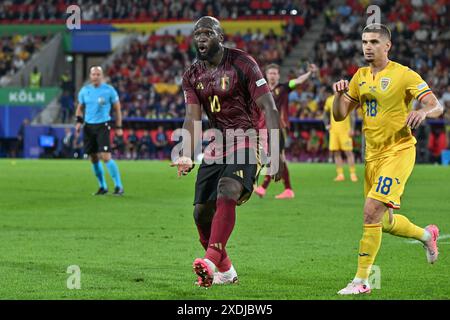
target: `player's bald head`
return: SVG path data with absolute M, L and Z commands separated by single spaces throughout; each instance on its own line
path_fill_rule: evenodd
M 219 20 L 214 17 L 210 16 L 204 16 L 197 20 L 197 21 L 194 26 L 194 31 L 201 28 L 207 28 L 212 29 L 218 33 L 218 34 L 223 35 L 224 33 Z
M 195 24 L 193 32 L 193 40 L 197 53 L 197 57 L 201 60 L 205 60 L 212 61 L 219 56 L 220 51 L 224 51 L 223 50 L 222 44 L 224 40 L 224 35 L 219 20 L 213 17 L 209 16 L 204 16 L 198 20 Z
M 100 84 L 103 80 L 103 71 L 101 67 L 99 66 L 93 66 L 90 68 L 90 72 L 89 76 L 92 83 L 96 86 Z
M 99 72 L 102 74 L 103 74 L 103 71 L 101 66 L 92 66 L 90 69 L 90 73 Z

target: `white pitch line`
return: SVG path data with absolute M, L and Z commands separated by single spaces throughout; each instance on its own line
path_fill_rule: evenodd
M 443 234 L 445 235 L 440 235 L 438 239 L 440 241 L 445 239 L 449 239 L 450 238 L 450 234 Z M 406 243 L 410 244 L 414 244 L 421 243 L 420 241 L 416 240 L 405 240 Z M 447 244 L 450 242 L 438 242 L 438 244 Z

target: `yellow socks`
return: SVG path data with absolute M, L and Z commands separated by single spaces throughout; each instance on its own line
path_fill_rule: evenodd
M 349 167 L 350 174 L 355 174 L 356 173 L 356 169 L 354 165 Z
M 389 220 L 389 213 L 390 212 L 386 211 L 383 217 L 382 223 L 383 227 L 383 231 L 391 234 L 397 236 L 416 239 L 421 241 L 426 240 L 425 230 L 415 225 L 408 220 L 405 216 L 397 214 L 393 214 L 393 220 L 391 223 Z
M 360 242 L 358 262 L 358 269 L 355 277 L 366 281 L 369 277 L 372 265 L 374 262 L 376 256 L 381 245 L 382 227 L 380 223 L 376 224 L 364 224 L 363 234 L 362 238 Z
M 343 176 L 344 174 L 344 172 L 343 167 L 336 167 L 336 171 L 338 176 Z

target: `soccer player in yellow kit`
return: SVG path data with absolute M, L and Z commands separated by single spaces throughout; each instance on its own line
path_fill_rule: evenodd
M 353 135 L 352 120 L 350 116 L 345 119 L 344 121 L 338 122 L 333 118 L 332 108 L 334 99 L 334 95 L 330 95 L 325 102 L 324 111 L 324 120 L 327 130 L 329 130 L 329 149 L 333 156 L 336 166 L 337 177 L 333 181 L 344 181 L 345 179 L 341 152 L 344 152 L 349 166 L 350 175 L 351 181 L 356 182 L 358 181 L 355 168 L 355 163 L 353 151 L 353 141 L 352 137 Z
M 423 243 L 429 263 L 434 263 L 438 256 L 437 240 L 439 235 L 439 229 L 434 224 L 423 228 L 416 226 L 403 215 L 393 214 L 393 209 L 400 209 L 400 199 L 415 162 L 415 139 L 410 130 L 416 128 L 427 118 L 436 118 L 442 114 L 443 108 L 424 80 L 415 72 L 409 68 L 388 59 L 388 53 L 391 46 L 391 34 L 386 26 L 379 24 L 372 24 L 365 27 L 362 34 L 362 47 L 365 59 L 370 66 L 359 68 L 349 83 L 347 80 L 341 80 L 333 84 L 335 95 L 333 106 L 333 116 L 338 121 L 344 120 L 351 111 L 359 105 L 363 108 L 363 130 L 366 140 L 364 192 L 365 196 L 363 233 L 359 247 L 358 268 L 355 278 L 343 289 L 337 293 L 342 295 L 370 293 L 368 278 L 381 243 L 382 231 L 397 236 L 417 239 Z M 423 107 L 416 111 L 411 111 L 413 99 L 417 99 Z

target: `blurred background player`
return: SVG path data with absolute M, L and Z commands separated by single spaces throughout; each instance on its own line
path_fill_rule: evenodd
M 282 163 L 284 167 L 282 179 L 284 184 L 285 190 L 274 198 L 279 199 L 295 198 L 295 192 L 292 190 L 289 173 L 285 159 L 285 151 L 287 135 L 287 131 L 289 128 L 289 94 L 291 90 L 295 89 L 296 86 L 305 82 L 313 74 L 317 71 L 316 65 L 312 64 L 308 66 L 308 72 L 296 78 L 284 83 L 280 83 L 280 65 L 272 63 L 267 66 L 265 73 L 268 84 L 275 101 L 277 107 L 280 114 L 280 151 L 282 155 L 283 162 Z M 263 184 L 255 189 L 255 193 L 260 197 L 264 197 L 267 189 L 272 179 L 271 175 L 266 175 L 264 179 Z
M 195 142 L 200 139 L 194 135 L 194 121 L 201 121 L 202 105 L 212 127 L 221 131 L 224 137 L 227 129 L 258 130 L 258 121 L 254 114 L 264 110 L 268 130 L 279 129 L 279 116 L 270 89 L 255 60 L 249 55 L 241 50 L 223 47 L 224 37 L 220 22 L 212 17 L 206 16 L 199 19 L 194 26 L 193 40 L 198 58 L 186 72 L 183 77 L 183 88 L 186 101 L 186 115 L 183 127 L 190 133 L 189 140 L 183 136 L 183 155 L 171 165 L 178 167 L 178 176 L 186 174 L 193 168 L 193 151 L 196 147 Z M 206 252 L 204 258 L 194 259 L 193 268 L 198 277 L 198 286 L 208 287 L 214 284 L 236 283 L 237 274 L 226 251 L 227 242 L 234 228 L 236 215 L 236 206 L 247 201 L 253 191 L 259 170 L 258 159 L 259 148 L 250 144 L 237 144 L 235 140 L 231 145 L 225 145 L 215 140 L 209 146 L 214 145 L 214 154 L 205 151 L 204 159 L 208 159 L 208 163 L 204 160 L 199 167 L 195 189 L 194 218 L 200 237 L 200 241 Z M 242 153 L 246 159 L 245 163 L 236 163 Z M 229 154 L 235 154 L 234 162 L 228 164 Z M 276 179 L 280 179 L 280 174 L 276 174 Z M 186 141 L 191 141 L 189 146 Z
M 325 100 L 324 113 L 324 121 L 326 129 L 329 130 L 329 150 L 332 154 L 335 162 L 337 175 L 334 181 L 344 181 L 345 179 L 343 165 L 343 160 L 341 152 L 345 153 L 345 155 L 349 168 L 351 181 L 355 182 L 359 181 L 356 174 L 355 161 L 353 151 L 353 140 L 352 138 L 354 134 L 354 116 L 352 111 L 344 121 L 336 121 L 333 116 L 332 109 L 334 99 L 334 95 L 332 94 Z
M 138 147 L 139 139 L 133 129 L 130 129 L 127 139 L 126 147 L 127 151 L 126 157 L 128 158 L 126 159 L 131 159 L 136 160 L 137 158 L 137 151 Z
M 89 155 L 92 163 L 94 173 L 97 178 L 100 187 L 94 195 L 103 195 L 108 193 L 104 172 L 100 159 L 104 162 L 115 184 L 114 195 L 122 195 L 124 192 L 121 180 L 119 169 L 117 165 L 111 156 L 110 137 L 110 117 L 111 106 L 115 108 L 116 134 L 122 136 L 122 119 L 120 102 L 116 90 L 111 86 L 103 82 L 103 72 L 101 67 L 97 66 L 93 66 L 90 70 L 90 79 L 91 83 L 82 87 L 78 96 L 78 104 L 76 112 L 77 121 L 76 126 L 76 131 L 78 135 L 84 122 L 83 133 L 85 153 Z
M 425 247 L 428 263 L 434 263 L 438 257 L 437 241 L 439 234 L 438 226 L 432 225 L 422 228 L 413 224 L 405 216 L 393 213 L 393 209 L 400 209 L 400 199 L 414 166 L 416 153 L 415 148 L 416 141 L 410 129 L 415 129 L 427 118 L 436 118 L 442 114 L 443 108 L 425 81 L 414 71 L 398 63 L 389 60 L 388 53 L 392 45 L 390 31 L 385 25 L 372 24 L 365 27 L 362 33 L 362 46 L 364 57 L 369 66 L 359 68 L 350 81 L 340 80 L 333 85 L 335 96 L 333 107 L 334 118 L 338 121 L 344 120 L 353 109 L 360 105 L 365 109 L 363 116 L 363 129 L 366 140 L 365 165 L 365 181 L 364 192 L 365 196 L 363 233 L 359 248 L 358 267 L 355 277 L 346 287 L 337 293 L 341 295 L 362 294 L 371 292 L 368 280 L 372 267 L 381 244 L 382 231 L 397 236 L 411 238 L 421 241 Z M 417 99 L 424 107 L 418 110 L 411 111 L 413 99 Z

